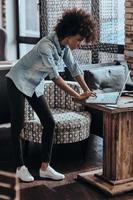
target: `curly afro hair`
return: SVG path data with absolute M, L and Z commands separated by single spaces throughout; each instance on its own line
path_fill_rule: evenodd
M 54 30 L 55 30 L 59 39 L 61 40 L 68 36 L 73 36 L 78 34 L 82 36 L 84 39 L 86 43 L 91 42 L 92 42 L 96 41 L 97 37 L 97 33 L 96 22 L 93 16 L 82 9 L 73 8 L 73 9 L 66 10 L 63 14 L 61 19 L 59 19 L 57 25 L 56 25 Z

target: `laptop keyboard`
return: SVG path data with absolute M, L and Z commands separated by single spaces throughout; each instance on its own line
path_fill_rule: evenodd
M 97 103 L 106 104 L 104 103 L 109 104 L 107 103 L 112 104 L 110 103 L 114 104 L 117 103 L 118 95 L 119 97 L 119 92 L 110 92 L 112 93 L 107 93 L 97 94 L 97 97 L 89 97 L 86 101 L 86 103 Z

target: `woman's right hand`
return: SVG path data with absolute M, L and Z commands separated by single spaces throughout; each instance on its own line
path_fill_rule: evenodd
M 90 97 L 90 96 L 95 97 L 96 97 L 96 93 L 92 91 L 87 91 L 85 92 L 84 92 L 81 94 L 80 95 L 77 99 L 80 100 L 84 100 Z

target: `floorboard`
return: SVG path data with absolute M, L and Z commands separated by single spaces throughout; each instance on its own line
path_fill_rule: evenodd
M 51 165 L 57 170 L 65 174 L 66 177 L 65 180 L 59 181 L 45 180 L 41 180 L 38 173 L 41 159 L 40 154 L 40 145 L 31 143 L 29 147 L 28 155 L 25 156 L 25 164 L 29 167 L 30 171 L 35 178 L 35 181 L 31 183 L 27 183 L 19 182 L 19 195 L 21 200 L 75 200 L 73 199 L 82 200 L 133 200 L 133 192 L 128 192 L 111 198 L 107 196 L 103 193 L 92 186 L 88 184 L 81 181 L 77 180 L 78 173 L 90 171 L 96 169 L 102 168 L 102 159 L 103 157 L 102 152 L 103 146 L 103 142 L 102 138 L 101 138 L 92 134 L 88 140 L 88 146 L 86 150 L 86 157 L 83 155 L 81 145 L 80 143 L 60 145 L 54 145 L 53 149 L 53 153 L 51 161 Z M 11 143 L 10 133 L 9 129 L 2 128 L 4 129 L 0 129 L 0 171 L 9 173 L 14 174 L 14 163 L 12 150 Z M 0 184 L 0 195 L 4 192 L 4 195 L 7 194 L 7 196 L 14 193 L 3 188 L 2 188 Z M 2 174 L 0 174 L 0 183 L 2 182 Z M 4 197 L 0 196 L 0 200 L 4 199 Z M 11 182 L 8 178 L 8 182 L 11 183 Z

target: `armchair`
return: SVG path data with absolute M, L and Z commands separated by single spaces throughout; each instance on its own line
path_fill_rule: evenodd
M 55 131 L 54 144 L 71 143 L 78 142 L 84 140 L 88 138 L 90 133 L 91 117 L 90 113 L 87 111 L 85 111 L 84 106 L 73 101 L 71 96 L 67 94 L 56 85 L 50 80 L 51 81 L 45 81 L 45 86 L 44 95 L 51 109 L 56 123 Z M 22 131 L 21 136 L 24 141 L 30 141 L 38 143 L 41 143 L 42 127 L 39 119 L 35 113 L 32 109 L 27 101 L 25 103 L 25 122 L 24 127 Z M 66 81 L 69 86 L 79 93 L 83 91 L 82 90 L 78 83 L 70 81 Z

